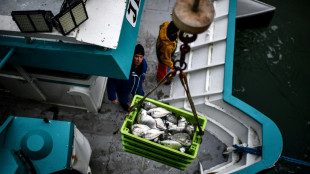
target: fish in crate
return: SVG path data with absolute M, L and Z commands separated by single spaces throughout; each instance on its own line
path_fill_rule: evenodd
M 183 170 L 185 170 L 188 165 L 195 159 L 201 142 L 201 137 L 198 133 L 195 119 L 192 113 L 168 105 L 148 98 L 147 97 L 143 103 L 127 116 L 121 129 L 123 149 L 128 152 L 130 152 L 168 165 Z M 202 129 L 204 129 L 207 121 L 205 117 L 197 116 Z M 143 97 L 136 95 L 133 100 L 132 105 L 140 100 Z

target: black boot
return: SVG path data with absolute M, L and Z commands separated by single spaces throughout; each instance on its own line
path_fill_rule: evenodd
M 127 103 L 120 103 L 121 107 L 127 112 L 128 112 L 129 107 Z

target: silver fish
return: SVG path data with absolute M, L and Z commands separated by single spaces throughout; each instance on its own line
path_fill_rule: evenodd
M 178 123 L 178 127 L 187 127 L 185 126 L 189 123 L 187 121 L 183 116 L 179 116 Z
M 181 143 L 178 142 L 173 140 L 166 140 L 162 141 L 159 141 L 159 144 L 161 144 L 167 147 L 171 147 L 170 148 L 178 150 L 182 147 Z
M 184 131 L 185 127 L 177 127 L 179 126 L 168 121 L 166 121 L 167 127 L 168 127 L 168 131 L 172 133 L 172 134 L 179 133 Z
M 185 129 L 185 127 L 181 127 L 175 126 L 170 128 L 169 127 L 169 131 L 173 133 L 173 134 L 178 133 L 180 133 L 184 131 Z
M 171 136 L 170 137 L 171 140 L 173 140 L 177 141 L 182 144 L 182 145 L 188 147 L 189 145 L 190 147 L 192 143 L 191 141 L 191 137 L 186 133 L 178 133 L 174 134 Z
M 178 121 L 176 116 L 172 114 L 167 114 L 166 116 L 166 120 L 172 123 L 177 124 Z
M 141 124 L 145 124 L 151 128 L 154 129 L 152 128 L 156 128 L 156 122 L 153 117 L 152 117 L 148 115 L 147 116 L 147 111 L 143 109 L 141 109 L 141 111 L 137 119 L 137 122 Z
M 167 128 L 169 129 L 177 127 L 177 125 L 169 121 L 166 121 Z
M 168 140 L 171 135 L 171 133 L 164 131 L 166 133 L 161 134 L 158 138 L 159 138 L 159 140 L 163 141 L 164 140 Z
M 161 107 L 156 107 L 158 108 L 154 108 L 147 111 L 147 114 L 150 114 L 152 117 L 156 118 L 160 118 L 166 116 L 167 114 L 171 114 L 171 112 L 166 109 Z
M 156 127 L 161 130 L 166 130 L 167 129 L 162 119 L 160 118 L 156 118 L 154 119 L 156 122 Z
M 152 140 L 156 138 L 165 132 L 163 131 L 161 131 L 157 129 L 151 129 L 149 130 L 145 133 L 144 138 L 148 140 Z
M 133 126 L 132 124 L 131 130 L 133 135 L 140 136 L 138 137 L 143 137 L 148 130 L 150 129 L 147 125 L 141 124 L 134 124 Z
M 158 107 L 154 104 L 150 102 L 143 102 L 142 106 L 145 110 L 149 110 L 153 108 L 154 108 Z
M 143 113 L 143 112 L 142 108 L 139 114 L 137 114 L 137 121 L 138 123 L 141 122 L 141 117 Z
M 184 153 L 185 153 L 186 149 L 185 147 L 182 147 L 178 150 L 180 151 Z
M 190 135 L 192 138 L 195 132 L 195 128 L 193 124 L 189 123 L 185 128 L 184 131 Z
M 153 139 L 154 142 L 158 143 L 159 139 L 159 137 L 155 137 L 157 138 Z

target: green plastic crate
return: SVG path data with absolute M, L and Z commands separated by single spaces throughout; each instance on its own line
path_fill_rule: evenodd
M 192 144 L 189 149 L 188 152 L 184 153 L 179 151 L 159 144 L 134 135 L 130 131 L 132 124 L 136 123 L 137 115 L 142 107 L 140 105 L 129 114 L 131 115 L 127 115 L 121 129 L 123 149 L 128 152 L 132 153 L 154 160 L 179 169 L 184 171 L 188 165 L 196 158 L 199 147 L 201 142 L 201 138 L 198 134 L 199 131 L 197 127 L 192 140 Z M 147 98 L 144 100 L 154 104 L 158 106 L 166 109 L 172 112 L 177 116 L 183 116 L 187 121 L 192 123 L 196 126 L 196 121 L 193 114 L 184 110 L 179 109 L 163 103 Z M 203 131 L 204 130 L 207 122 L 206 118 L 198 116 L 198 120 Z M 143 96 L 135 95 L 131 105 L 133 105 L 143 98 Z
M 177 161 L 171 159 L 152 152 L 148 150 L 146 150 L 142 148 L 136 148 L 136 146 L 133 146 L 126 143 L 128 142 L 124 142 L 123 145 L 123 149 L 126 151 L 130 150 L 131 152 L 135 152 L 135 154 L 151 159 L 159 162 L 182 170 L 186 169 L 190 162 L 184 163 Z
M 155 153 L 154 156 L 150 155 L 149 155 L 147 151 L 141 152 L 139 152 L 134 149 L 131 149 L 126 146 L 123 146 L 123 150 L 127 152 L 141 156 L 158 162 L 165 164 L 170 166 L 181 170 L 184 170 L 188 167 L 186 166 L 182 166 L 178 165 L 175 163 L 170 163 L 165 160 L 166 161 L 161 160 L 158 156 L 157 157 Z M 141 149 L 139 150 L 141 151 Z
M 157 154 L 163 156 L 161 157 L 169 158 L 169 160 L 172 160 L 177 161 L 182 163 L 187 164 L 191 163 L 193 159 L 189 158 L 183 158 L 185 157 L 178 154 L 170 153 L 169 151 L 165 151 L 165 150 L 152 147 L 146 146 L 145 144 L 137 142 L 137 141 L 131 139 L 125 138 L 123 135 L 122 137 L 122 142 L 123 144 L 126 143 L 126 145 L 131 145 L 136 147 L 137 148 L 149 151 L 150 152 Z

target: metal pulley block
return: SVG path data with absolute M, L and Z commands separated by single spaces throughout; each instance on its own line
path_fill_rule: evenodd
M 213 4 L 208 0 L 177 0 L 174 7 L 173 11 L 172 16 L 173 21 L 178 28 L 182 31 L 192 34 L 198 34 L 203 32 L 208 29 L 213 20 L 214 16 L 215 16 L 215 12 Z

